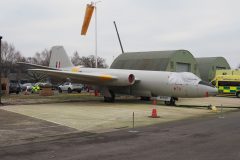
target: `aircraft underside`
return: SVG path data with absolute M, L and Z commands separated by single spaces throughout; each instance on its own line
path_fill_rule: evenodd
M 103 88 L 102 91 L 101 91 L 104 96 L 104 102 L 114 102 L 116 97 L 116 95 L 131 95 L 135 96 L 140 97 L 141 100 L 145 101 L 149 101 L 152 99 L 150 98 L 161 100 L 165 102 L 166 105 L 175 105 L 176 100 L 178 100 L 178 98 L 176 97 L 172 97 L 160 96 L 160 99 L 159 99 L 159 95 L 155 95 L 151 93 L 151 91 L 144 90 L 146 91 L 140 90 L 134 90 L 133 87 L 129 86 L 131 87 L 127 86 L 129 87 L 120 87 L 122 88 L 115 87 L 107 88 Z

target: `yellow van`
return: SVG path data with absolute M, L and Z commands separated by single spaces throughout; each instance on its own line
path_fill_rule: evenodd
M 240 97 L 240 75 L 217 75 L 212 81 L 211 83 L 217 87 L 219 92 L 219 94 L 233 94 L 237 96 L 239 99 Z

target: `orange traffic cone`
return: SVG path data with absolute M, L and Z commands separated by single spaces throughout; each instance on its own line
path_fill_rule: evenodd
M 98 96 L 98 90 L 95 90 L 94 93 L 95 96 Z
M 152 113 L 151 118 L 159 118 L 159 116 L 157 114 L 157 110 L 156 109 L 152 109 Z

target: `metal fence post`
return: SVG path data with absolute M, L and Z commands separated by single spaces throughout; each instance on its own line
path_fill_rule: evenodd
M 2 95 L 2 50 L 1 52 L 2 46 L 2 42 L 1 44 L 2 40 L 2 36 L 0 36 L 0 105 L 2 105 L 2 99 L 1 101 Z

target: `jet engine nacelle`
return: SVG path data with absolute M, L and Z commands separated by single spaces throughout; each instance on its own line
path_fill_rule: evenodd
M 134 74 L 126 74 L 120 73 L 122 74 L 118 73 L 120 74 L 116 74 L 114 75 L 118 78 L 115 80 L 114 80 L 109 84 L 107 85 L 116 86 L 130 86 L 134 84 L 136 80 L 135 79 L 135 78 Z

